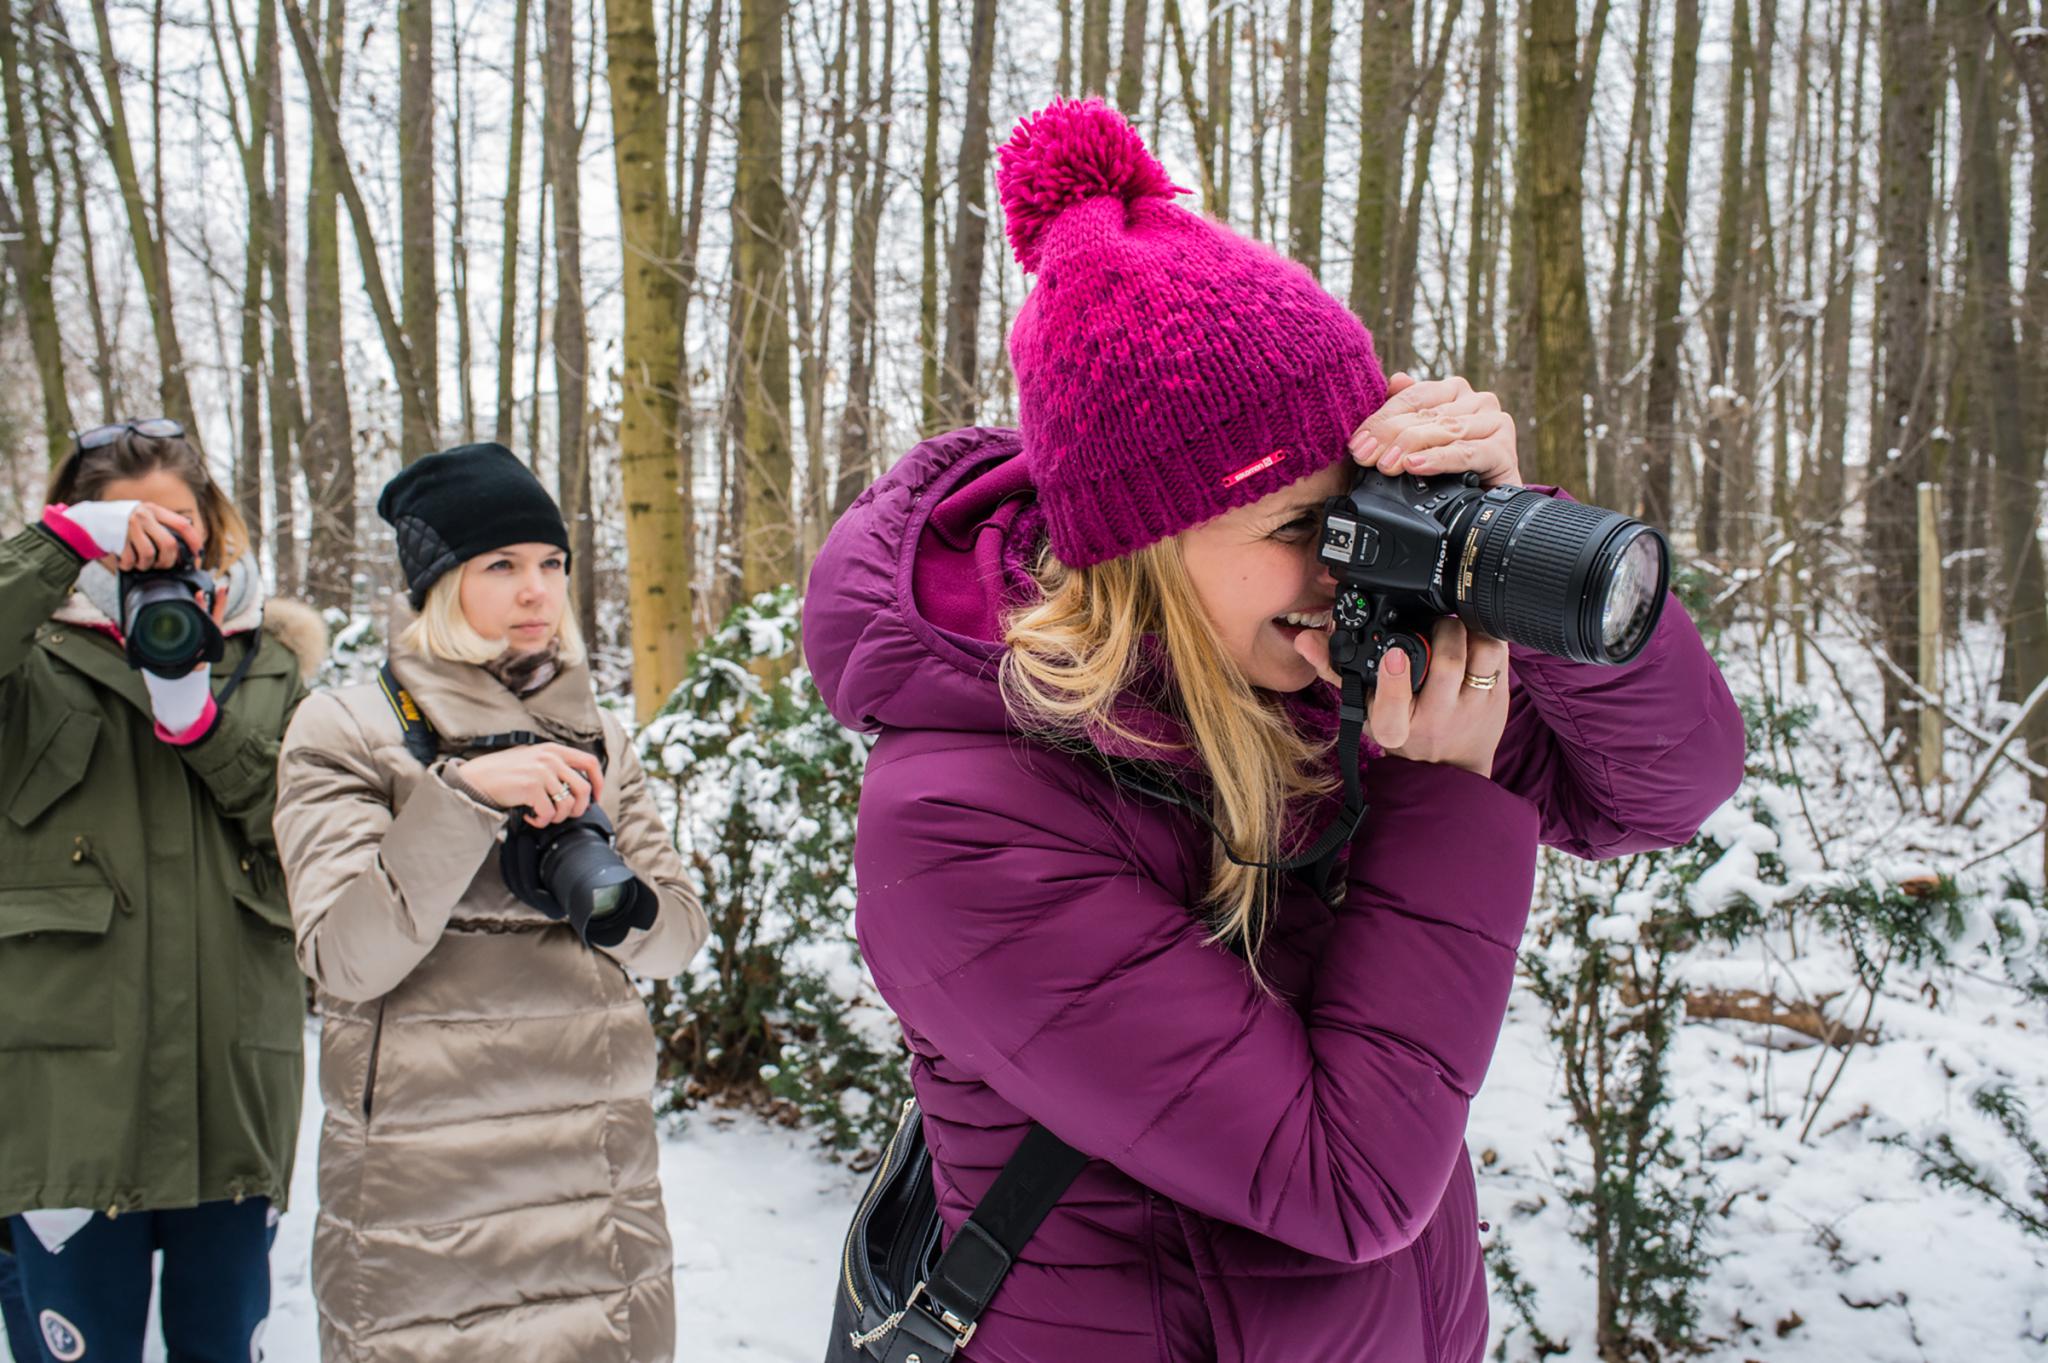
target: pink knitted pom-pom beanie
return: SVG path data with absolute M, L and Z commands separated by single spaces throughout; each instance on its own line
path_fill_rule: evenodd
M 1367 329 L 1300 265 L 1172 202 L 1181 193 L 1130 125 L 1099 99 L 1058 101 L 1021 121 L 1001 149 L 997 182 L 1013 253 L 1036 280 L 1008 340 L 1020 396 L 1023 445 L 1055 555 L 1073 567 L 1117 558 L 1265 496 L 1346 456 L 1346 437 L 1386 399 L 1386 385 Z

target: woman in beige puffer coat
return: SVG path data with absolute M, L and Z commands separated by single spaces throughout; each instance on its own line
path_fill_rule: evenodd
M 678 974 L 704 940 L 707 926 L 633 749 L 617 721 L 597 707 L 565 597 L 567 535 L 551 500 L 510 452 L 491 446 L 427 456 L 392 482 L 378 508 L 396 527 L 419 618 L 389 659 L 403 697 L 370 683 L 314 695 L 301 706 L 281 753 L 276 832 L 289 883 L 301 964 L 318 986 L 324 1011 L 320 1079 L 325 1106 L 313 1266 L 323 1357 L 330 1363 L 433 1363 L 516 1358 L 631 1363 L 670 1359 L 674 1348 L 673 1263 L 657 1172 L 655 1037 L 632 973 L 656 979 Z M 498 865 L 510 818 L 558 820 L 598 804 L 615 824 L 617 853 L 659 900 L 655 922 L 603 951 L 510 893 Z M 409 699 L 432 728 L 439 756 L 425 767 L 408 752 L 396 704 Z M 518 730 L 547 741 L 478 756 L 475 740 Z

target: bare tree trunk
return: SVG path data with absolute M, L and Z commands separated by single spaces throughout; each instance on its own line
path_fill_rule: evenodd
M 93 6 L 106 106 L 103 111 L 73 50 L 68 63 L 75 97 L 85 107 L 114 168 L 127 213 L 131 242 L 150 312 L 160 371 L 161 412 L 180 421 L 195 444 L 199 438 L 172 303 L 167 249 L 159 221 L 153 225 L 134 157 L 119 64 L 115 56 L 106 6 Z M 152 97 L 161 77 L 161 69 L 152 72 Z M 61 11 L 51 11 L 62 33 Z M 155 172 L 161 177 L 161 159 Z
M 1288 145 L 1288 162 L 1290 177 L 1287 193 L 1292 194 L 1291 170 L 1294 156 L 1290 142 L 1297 135 L 1302 101 L 1303 43 L 1303 27 L 1302 0 L 1288 0 L 1284 33 L 1284 53 L 1282 59 L 1279 119 L 1276 124 L 1284 144 Z M 1291 221 L 1288 237 L 1291 245 L 1294 234 Z M 1277 224 L 1272 229 L 1277 240 Z
M 74 210 L 78 220 L 82 274 L 94 343 L 94 359 L 91 367 L 102 414 L 113 414 L 123 409 L 117 384 L 116 360 L 98 275 L 96 247 L 86 201 L 87 174 L 84 168 L 80 139 L 75 125 L 67 130 L 67 148 L 71 171 Z M 0 206 L 4 206 L 4 193 L 0 193 Z
M 624 265 L 623 408 L 619 444 L 625 518 L 636 716 L 645 723 L 685 675 L 693 634 L 692 489 L 678 474 L 679 302 L 682 281 L 676 266 L 681 241 L 667 181 L 669 158 L 665 104 L 658 71 L 655 20 L 650 0 L 607 0 L 606 48 Z
M 989 101 L 995 39 L 996 0 L 974 0 L 965 115 L 957 172 L 960 196 L 949 266 L 946 345 L 940 380 L 940 411 L 944 427 L 971 425 L 976 420 L 980 399 L 978 333 L 987 223 L 986 190 L 989 131 Z
M 1251 196 L 1250 235 L 1256 240 L 1265 241 L 1271 230 L 1265 202 L 1266 193 L 1265 162 L 1268 121 L 1267 94 L 1264 85 L 1265 52 L 1260 43 L 1258 14 L 1253 12 L 1246 15 L 1245 43 L 1249 57 L 1249 83 L 1252 102 L 1251 113 L 1250 191 Z
M 1598 441 L 1592 492 L 1599 505 L 1621 509 L 1631 498 L 1622 492 L 1623 451 L 1628 448 L 1632 435 L 1628 401 L 1620 389 L 1634 348 L 1633 323 L 1635 311 L 1630 295 L 1629 240 L 1633 182 L 1639 160 L 1644 178 L 1650 174 L 1648 140 L 1649 100 L 1653 77 L 1651 58 L 1656 12 L 1655 0 L 1641 0 L 1630 127 L 1623 155 L 1621 186 L 1616 205 L 1612 269 L 1607 317 L 1607 381 L 1595 395 L 1597 425 L 1603 429 Z
M 10 203 L 5 186 L 0 186 L 0 235 L 5 237 L 10 269 L 17 283 L 41 390 L 44 437 L 48 462 L 54 467 L 72 448 L 74 424 L 64 374 L 60 328 L 50 281 L 55 252 L 41 216 L 20 78 L 25 64 L 14 28 L 13 0 L 0 0 L 0 90 L 4 90 L 10 170 L 15 199 Z
M 1758 369 L 1758 335 L 1766 328 L 1776 331 L 1774 240 L 1768 165 L 1773 56 L 1777 18 L 1776 0 L 1758 0 L 1756 38 L 1751 50 L 1751 131 L 1742 199 L 1740 262 L 1736 279 L 1733 399 L 1728 409 L 1731 419 L 1722 448 L 1725 550 L 1738 561 L 1746 559 L 1755 540 L 1760 481 L 1755 454 L 1765 399 Z
M 1475 387 L 1489 387 L 1493 352 L 1493 301 L 1499 242 L 1492 225 L 1499 182 L 1494 149 L 1501 81 L 1499 0 L 1482 0 L 1477 103 L 1472 148 L 1473 193 L 1469 239 L 1463 373 Z
M 570 531 L 577 609 L 587 637 L 595 646 L 595 557 L 590 463 L 587 428 L 589 344 L 580 255 L 580 131 L 574 85 L 576 68 L 571 0 L 545 0 L 542 56 L 545 103 L 543 142 L 546 171 L 555 199 L 554 235 L 556 287 L 551 344 L 557 393 L 557 496 Z
M 1399 222 L 1411 97 L 1414 81 L 1412 50 L 1413 0 L 1390 0 L 1365 6 L 1360 23 L 1360 141 L 1349 299 L 1351 310 L 1375 330 L 1376 343 L 1387 322 L 1388 285 Z M 1397 362 L 1382 349 L 1381 360 L 1390 365 Z M 1485 163 L 1474 163 L 1477 174 Z
M 397 380 L 406 426 L 429 433 L 421 448 L 430 450 L 438 441 L 435 420 L 415 357 L 390 296 L 365 205 L 342 143 L 337 114 L 323 79 L 320 63 L 296 0 L 281 0 L 304 76 L 319 138 L 325 142 L 336 188 L 349 214 L 368 297 Z M 329 20 L 330 35 L 339 40 L 340 8 L 336 4 Z
M 1417 126 L 1415 166 L 1395 230 L 1385 306 L 1380 318 L 1386 339 L 1380 353 L 1383 364 L 1406 366 L 1415 360 L 1413 316 L 1418 277 L 1424 189 L 1434 179 L 1430 168 L 1450 48 L 1464 0 L 1448 0 L 1427 69 L 1415 72 L 1410 103 Z
M 1733 398 L 1728 390 L 1741 245 L 1747 234 L 1744 184 L 1745 84 L 1752 62 L 1748 0 L 1735 0 L 1732 19 L 1729 86 L 1725 101 L 1720 186 L 1712 294 L 1707 304 L 1709 369 L 1711 376 L 1702 449 L 1701 494 L 1698 515 L 1698 542 L 1702 553 L 1713 558 L 1723 553 L 1727 529 L 1724 497 L 1734 433 Z
M 1212 157 L 1209 177 L 1218 190 L 1218 217 L 1228 220 L 1232 211 L 1233 123 L 1233 68 L 1237 15 L 1233 8 L 1219 16 L 1212 14 L 1208 31 L 1209 53 L 1208 76 L 1208 120 L 1212 129 Z
M 546 147 L 547 140 L 545 110 L 541 114 L 542 157 L 536 230 L 533 281 L 533 306 L 536 322 L 533 335 L 527 420 L 527 461 L 538 475 L 543 445 L 541 429 L 541 396 L 544 357 L 548 350 L 549 327 L 541 325 L 547 314 L 547 265 L 551 255 L 550 210 L 552 199 Z M 545 82 L 545 69 L 543 65 L 543 86 Z
M 268 400 L 271 430 L 271 509 L 277 590 L 295 595 L 303 591 L 301 563 L 296 535 L 296 489 L 298 474 L 295 446 L 306 428 L 302 386 L 295 348 L 290 287 L 290 180 L 283 93 L 281 39 L 276 22 L 274 0 L 265 0 L 270 32 L 267 40 L 270 132 L 273 178 L 269 195 L 268 258 L 270 276 L 271 356 Z
M 828 71 L 825 92 L 828 108 L 823 114 L 826 147 L 816 159 L 824 161 L 825 195 L 822 213 L 824 237 L 815 283 L 808 272 L 803 251 L 792 245 L 791 264 L 799 331 L 799 385 L 804 404 L 805 466 L 800 513 L 802 531 L 798 558 L 799 570 L 805 574 L 821 543 L 830 517 L 830 499 L 826 490 L 825 439 L 826 377 L 831 367 L 831 342 L 836 288 L 841 179 L 846 175 L 848 59 L 854 0 L 838 0 L 836 50 Z M 800 224 L 808 218 L 807 202 L 795 205 L 794 220 Z M 800 111 L 798 143 L 804 143 Z
M 791 496 L 793 465 L 786 263 L 788 232 L 785 192 L 782 184 L 783 0 L 741 0 L 738 65 L 740 101 L 736 175 L 732 204 L 731 348 L 735 365 L 733 444 L 738 515 L 735 521 L 742 590 L 750 596 L 796 578 L 797 526 Z
M 1148 9 L 1147 0 L 1124 0 L 1121 51 L 1119 60 L 1116 96 L 1117 107 L 1134 122 L 1138 117 L 1143 95 L 1143 72 Z
M 1576 10 L 1572 0 L 1530 0 L 1526 60 L 1529 223 L 1535 297 L 1533 395 L 1528 424 L 1535 435 L 1524 469 L 1534 480 L 1561 486 L 1583 497 L 1587 487 L 1584 405 L 1592 353 L 1581 218 L 1582 198 L 1580 175 L 1584 144 Z
M 232 68 L 223 52 L 217 24 L 208 25 L 226 96 L 226 106 L 242 165 L 248 228 L 244 257 L 238 365 L 240 412 L 233 484 L 237 506 L 251 536 L 250 551 L 260 553 L 264 544 L 263 289 L 271 246 L 266 153 L 272 125 L 269 104 L 272 83 L 268 69 L 274 37 L 275 7 L 259 4 L 256 69 L 250 72 L 241 50 L 239 31 L 232 35 L 236 57 Z M 235 89 L 247 91 L 248 126 L 245 135 Z
M 1701 27 L 1699 0 L 1676 0 L 1675 20 L 1666 141 L 1665 173 L 1658 224 L 1658 252 L 1652 305 L 1653 339 L 1640 445 L 1643 451 L 1643 514 L 1650 523 L 1667 528 L 1674 520 L 1673 461 L 1688 457 L 1678 431 L 1677 414 L 1679 344 L 1684 328 L 1681 293 L 1690 193 L 1689 177 L 1695 90 Z
M 1073 95 L 1074 57 L 1073 29 L 1074 21 L 1074 0 L 1057 0 L 1060 23 L 1060 46 L 1055 73 L 1055 91 L 1062 96 Z
M 523 170 L 527 60 L 530 0 L 516 0 L 513 15 L 512 81 L 507 176 L 502 212 L 499 313 L 497 336 L 497 374 L 494 439 L 509 446 L 513 439 L 513 375 L 517 305 L 517 270 Z
M 1926 475 L 1933 412 L 1928 341 L 1931 311 L 1930 231 L 1935 107 L 1945 93 L 1934 71 L 1934 37 L 1926 0 L 1885 0 L 1880 36 L 1882 78 L 1879 205 L 1881 282 L 1878 297 L 1878 334 L 1881 341 L 1879 419 L 1871 450 L 1866 553 L 1875 573 L 1873 604 L 1883 647 L 1903 667 L 1918 643 L 1917 593 L 1912 590 L 1917 565 L 1916 486 Z M 1901 762 L 1911 758 L 1916 727 L 1908 722 L 1908 695 L 1890 670 L 1882 670 L 1885 729 L 1902 731 Z
M 336 149 L 325 137 L 312 137 L 307 198 L 305 297 L 307 415 L 302 445 L 311 512 L 306 585 L 314 604 L 344 611 L 351 606 L 356 509 L 353 443 L 343 350 L 337 197 Z M 344 0 L 330 0 L 319 37 L 326 53 L 324 83 L 337 93 L 341 88 L 344 45 Z
M 1854 326 L 1854 300 L 1862 204 L 1864 82 L 1869 34 L 1869 0 L 1858 0 L 1856 37 L 1852 58 L 1854 75 L 1849 114 L 1846 121 L 1838 108 L 1834 124 L 1829 196 L 1830 237 L 1822 334 L 1819 453 L 1815 497 L 1820 513 L 1831 518 L 1846 496 L 1845 458 L 1850 380 L 1850 343 Z M 1846 190 L 1841 179 L 1845 162 L 1850 170 Z M 1842 141 L 1845 121 L 1848 134 L 1846 151 Z M 1848 29 L 1845 11 L 1843 33 Z
M 1165 0 L 1163 16 L 1165 35 L 1170 37 L 1175 49 L 1184 108 L 1196 143 L 1201 182 L 1203 213 L 1220 218 L 1226 216 L 1225 207 L 1220 201 L 1213 174 L 1215 129 L 1209 114 L 1204 111 L 1195 92 L 1194 70 L 1184 31 L 1178 0 Z
M 921 279 L 919 329 L 921 365 L 919 434 L 927 438 L 943 428 L 940 399 L 940 366 L 938 318 L 938 215 L 940 204 L 939 137 L 941 97 L 941 30 L 939 0 L 927 0 L 925 43 L 926 70 L 924 143 L 921 188 Z M 1099 93 L 1101 76 L 1089 87 L 1088 67 L 1097 28 L 1084 29 L 1084 89 Z M 1088 0 L 1089 4 L 1106 6 L 1108 0 Z M 1106 13 L 1098 31 L 1106 34 Z M 1101 63 L 1106 68 L 1106 36 Z
M 465 165 L 469 150 L 465 140 L 461 32 L 454 0 L 449 0 L 449 21 L 452 87 L 454 94 L 451 116 L 450 141 L 452 177 L 451 196 L 450 280 L 452 301 L 455 309 L 457 379 L 461 437 L 465 444 L 476 440 L 475 407 L 472 379 L 472 334 L 468 281 L 469 257 L 466 227 Z
M 2026 282 L 2017 310 L 2021 345 L 2010 362 L 1996 355 L 2011 345 L 2011 323 L 1996 310 L 1987 312 L 1994 371 L 1986 379 L 1996 405 L 1994 460 L 2005 657 L 2001 691 L 2010 701 L 2025 698 L 2048 674 L 2048 580 L 2038 539 L 2044 454 L 2048 449 L 2048 356 L 2042 352 L 2048 343 L 2048 39 L 2030 26 L 2004 42 L 2027 99 L 2030 136 L 2029 235 Z M 1983 238 L 1971 254 L 2002 301 L 2010 299 L 2010 191 L 1987 172 L 1998 164 L 1995 137 L 1985 136 L 1973 150 L 1991 163 L 1971 198 L 1972 236 Z M 2048 766 L 2048 710 L 2037 710 L 2024 731 L 2029 757 Z M 2032 797 L 2048 801 L 2048 780 L 2033 780 Z M 2010 384 L 1999 376 L 2008 362 L 2017 378 Z M 1992 78 L 1987 74 L 1980 98 L 1989 101 Z
M 678 369 L 676 382 L 678 426 L 678 480 L 687 488 L 685 530 L 691 540 L 692 591 L 696 586 L 696 495 L 695 484 L 696 418 L 689 340 L 690 311 L 699 283 L 698 255 L 703 213 L 706 176 L 709 168 L 711 123 L 722 56 L 724 0 L 713 0 L 707 20 L 704 61 L 700 71 L 699 100 L 687 175 L 689 190 L 681 215 L 683 235 L 677 305 Z M 680 194 L 687 170 L 679 159 L 676 171 L 677 189 Z M 680 94 L 676 120 L 679 155 L 683 123 Z M 716 593 L 706 593 L 704 598 L 716 600 Z
M 885 0 L 879 108 L 870 117 L 870 0 L 857 0 L 858 100 L 859 117 L 854 131 L 853 158 L 854 210 L 849 311 L 847 395 L 840 422 L 837 482 L 833 504 L 833 518 L 840 516 L 876 474 L 873 386 L 877 261 L 881 212 L 887 193 L 888 148 L 893 114 L 894 0 Z M 869 128 L 874 128 L 875 146 L 870 155 Z
M 1110 0 L 1082 0 L 1081 63 L 1080 76 L 1081 94 L 1101 96 L 1107 93 L 1109 68 Z M 935 20 L 930 23 L 928 41 L 935 41 L 938 26 Z M 934 80 L 931 88 L 935 91 L 937 87 Z
M 408 420 L 402 436 L 402 457 L 407 463 L 434 449 L 439 442 L 438 341 L 438 302 L 435 265 L 433 42 L 432 0 L 397 0 L 397 32 L 399 52 L 398 130 L 403 325 L 411 349 L 427 421 Z
M 1333 0 L 1310 0 L 1307 61 L 1299 104 L 1291 111 L 1290 151 L 1289 255 L 1320 277 L 1329 70 L 1333 44 Z M 1399 170 L 1395 170 L 1395 187 L 1398 192 Z

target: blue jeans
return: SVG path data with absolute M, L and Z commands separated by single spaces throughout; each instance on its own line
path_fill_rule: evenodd
M 170 1363 L 249 1363 L 270 1305 L 269 1248 L 275 1236 L 268 1200 L 257 1198 L 235 1203 L 220 1201 L 182 1210 L 129 1212 L 112 1219 L 98 1213 L 53 1255 L 19 1216 L 10 1219 L 10 1231 L 37 1352 L 25 1356 L 34 1363 L 141 1363 L 146 1333 L 154 1254 L 163 1253 L 160 1320 Z

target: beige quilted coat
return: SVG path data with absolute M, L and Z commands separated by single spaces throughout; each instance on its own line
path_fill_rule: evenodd
M 313 1275 L 326 1363 L 447 1363 L 517 1359 L 633 1363 L 670 1359 L 674 1349 L 673 1261 L 658 1178 L 653 1093 L 657 1049 L 642 998 L 627 972 L 656 979 L 677 974 L 703 942 L 707 926 L 634 752 L 615 719 L 595 707 L 588 670 L 577 666 L 522 701 L 481 668 L 398 651 L 391 665 L 452 755 L 480 736 L 523 729 L 587 747 L 601 736 L 609 757 L 602 805 L 616 826 L 618 851 L 661 898 L 658 921 L 608 954 L 583 947 L 572 931 L 512 898 L 496 863 L 506 817 L 450 781 L 463 759 L 449 754 L 424 769 L 405 750 L 396 716 L 376 683 L 314 694 L 301 705 L 282 750 L 275 830 L 288 881 L 300 963 L 317 984 L 324 1012 L 319 1078 L 327 1111 L 321 1137 Z

